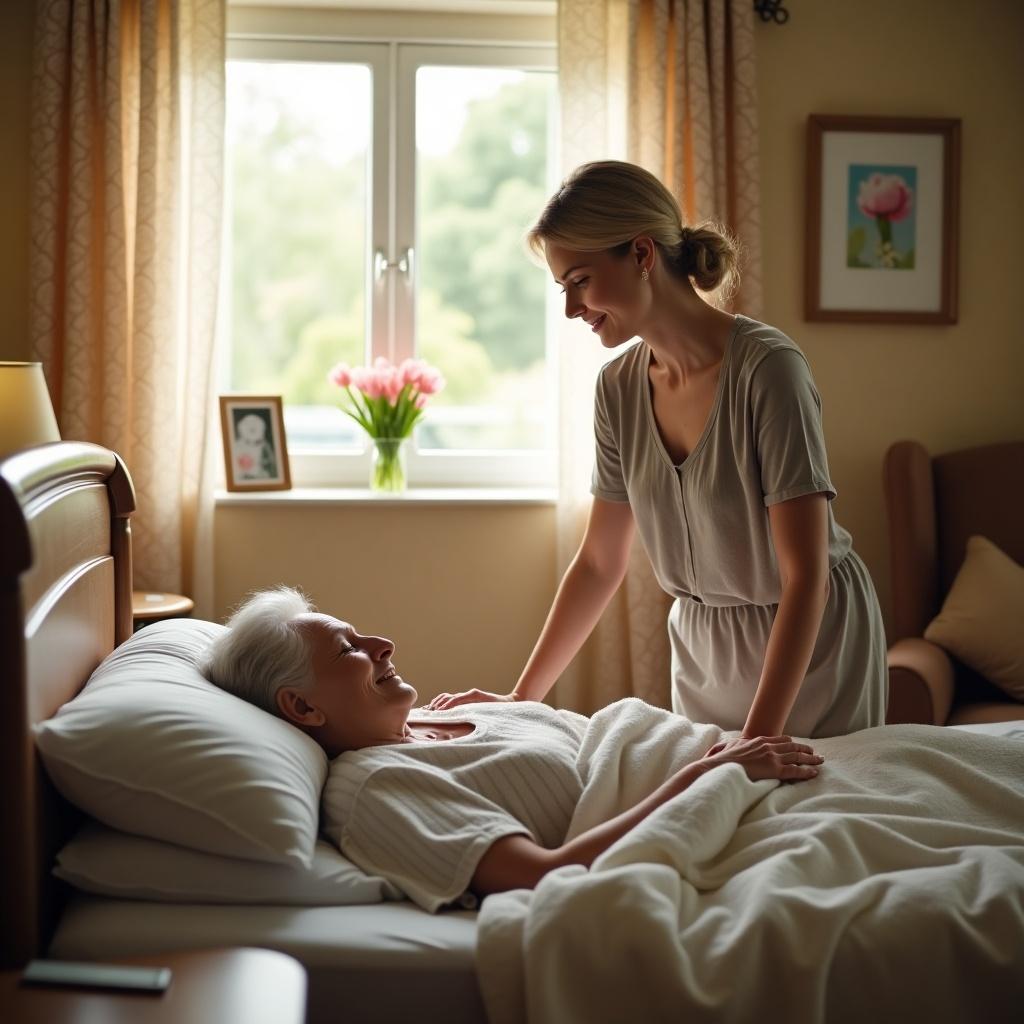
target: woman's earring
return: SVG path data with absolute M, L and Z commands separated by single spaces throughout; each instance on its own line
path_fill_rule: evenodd
M 644 282 L 648 281 L 649 275 L 647 268 L 642 268 L 642 279 Z

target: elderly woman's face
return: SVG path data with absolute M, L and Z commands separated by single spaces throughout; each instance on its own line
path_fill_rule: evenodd
M 405 722 L 417 696 L 416 690 L 398 675 L 392 662 L 395 644 L 386 638 L 359 634 L 351 624 L 321 613 L 311 613 L 300 618 L 311 648 L 314 682 L 302 692 L 306 702 L 323 714 L 325 721 L 319 728 L 318 740 L 332 756 L 341 751 L 400 741 L 405 734 Z
M 545 246 L 545 257 L 556 282 L 562 286 L 565 297 L 565 315 L 569 318 L 581 318 L 587 322 L 605 347 L 613 348 L 635 336 L 644 309 L 645 293 L 641 285 L 641 269 L 632 251 L 624 257 L 616 257 L 608 252 L 580 252 L 548 242 Z

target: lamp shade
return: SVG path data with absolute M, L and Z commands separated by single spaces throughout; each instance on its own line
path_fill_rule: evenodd
M 31 446 L 61 440 L 40 362 L 0 362 L 0 459 Z

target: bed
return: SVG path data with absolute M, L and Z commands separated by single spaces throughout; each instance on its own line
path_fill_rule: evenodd
M 83 815 L 62 798 L 51 783 L 36 754 L 32 726 L 47 719 L 77 694 L 104 657 L 132 636 L 131 516 L 135 500 L 130 477 L 119 457 L 96 445 L 61 441 L 18 454 L 0 464 L 0 654 L 6 670 L 0 701 L 3 735 L 0 756 L 10 791 L 0 807 L 0 835 L 4 835 L 0 932 L 3 968 L 17 967 L 39 954 L 69 959 L 115 960 L 126 955 L 194 948 L 261 946 L 293 954 L 309 973 L 308 1022 L 421 1019 L 471 1023 L 486 1020 L 474 973 L 475 913 L 465 910 L 433 916 L 404 901 L 361 906 L 234 906 L 174 904 L 105 898 L 77 893 L 50 873 L 58 852 L 83 824 Z
M 342 1020 L 561 1021 L 616 1020 L 632 1016 L 614 1002 L 647 994 L 619 983 L 623 972 L 656 980 L 665 952 L 696 956 L 697 948 L 655 937 L 682 905 L 670 901 L 648 914 L 642 901 L 658 888 L 676 897 L 691 881 L 698 898 L 734 885 L 693 881 L 723 852 L 737 852 L 730 833 L 721 833 L 724 807 L 740 821 L 772 786 L 748 783 L 735 765 L 706 774 L 698 785 L 605 855 L 590 873 L 570 868 L 547 877 L 534 893 L 508 893 L 485 901 L 482 910 L 426 914 L 407 901 L 341 906 L 159 902 L 75 893 L 51 874 L 58 853 L 83 829 L 83 815 L 58 794 L 37 757 L 35 727 L 49 723 L 111 653 L 128 650 L 143 634 L 131 635 L 131 481 L 118 456 L 93 445 L 62 442 L 24 452 L 0 464 L 0 651 L 8 671 L 0 699 L 3 735 L 0 751 L 11 796 L 0 805 L 4 853 L 0 939 L 4 968 L 22 964 L 33 956 L 113 960 L 130 954 L 243 945 L 276 949 L 296 956 L 309 970 L 309 1022 Z M 1024 996 L 1024 819 L 1024 812 L 1003 825 L 1002 861 L 967 872 L 988 881 L 984 900 L 953 909 L 981 936 L 977 948 L 954 929 L 940 965 L 926 958 L 913 968 L 934 979 L 933 994 L 941 1003 L 950 984 L 968 1016 L 937 1013 L 930 1019 L 1010 1020 Z M 799 972 L 783 959 L 769 993 L 755 970 L 746 985 L 719 978 L 705 1008 L 686 1019 L 752 1020 L 744 1007 L 779 998 L 787 978 L 790 998 L 802 999 Z M 863 931 L 855 963 L 867 971 L 888 963 L 890 995 L 917 996 L 893 949 L 922 940 L 912 915 L 909 930 Z M 1022 723 L 1001 723 L 991 729 L 1007 786 L 1000 805 L 1024 808 Z M 833 988 L 805 1019 L 847 1020 Z M 645 1020 L 678 1019 L 680 1006 L 674 1003 L 647 1013 Z M 909 737 L 955 735 L 923 726 L 897 726 Z M 731 950 L 743 965 L 762 960 L 741 943 Z M 812 943 L 802 968 L 822 960 L 822 949 Z M 968 749 L 978 726 L 957 732 Z M 624 779 L 636 773 L 622 761 L 613 774 Z M 878 769 L 879 761 L 867 746 L 861 759 Z M 718 909 L 699 918 L 704 923 L 724 919 Z M 678 964 L 664 959 L 664 976 L 677 972 Z M 675 841 L 681 833 L 695 838 L 688 847 Z M 630 744 L 611 744 L 628 759 Z M 679 864 L 686 854 L 697 872 Z M 630 952 L 616 945 L 629 936 Z

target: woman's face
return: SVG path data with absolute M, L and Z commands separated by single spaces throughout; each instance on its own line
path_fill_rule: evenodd
M 395 644 L 387 638 L 359 634 L 351 624 L 321 613 L 310 613 L 299 618 L 311 648 L 313 683 L 300 692 L 304 702 L 323 716 L 323 723 L 315 726 L 314 736 L 331 756 L 368 746 L 402 741 L 408 715 L 418 693 L 398 675 L 392 662 Z
M 556 281 L 564 289 L 566 318 L 582 318 L 598 336 L 603 346 L 613 348 L 636 336 L 650 297 L 649 289 L 643 287 L 641 276 L 643 251 L 637 252 L 637 242 L 625 257 L 617 257 L 608 252 L 584 252 L 565 248 L 553 243 L 547 243 L 544 248 L 547 263 Z

